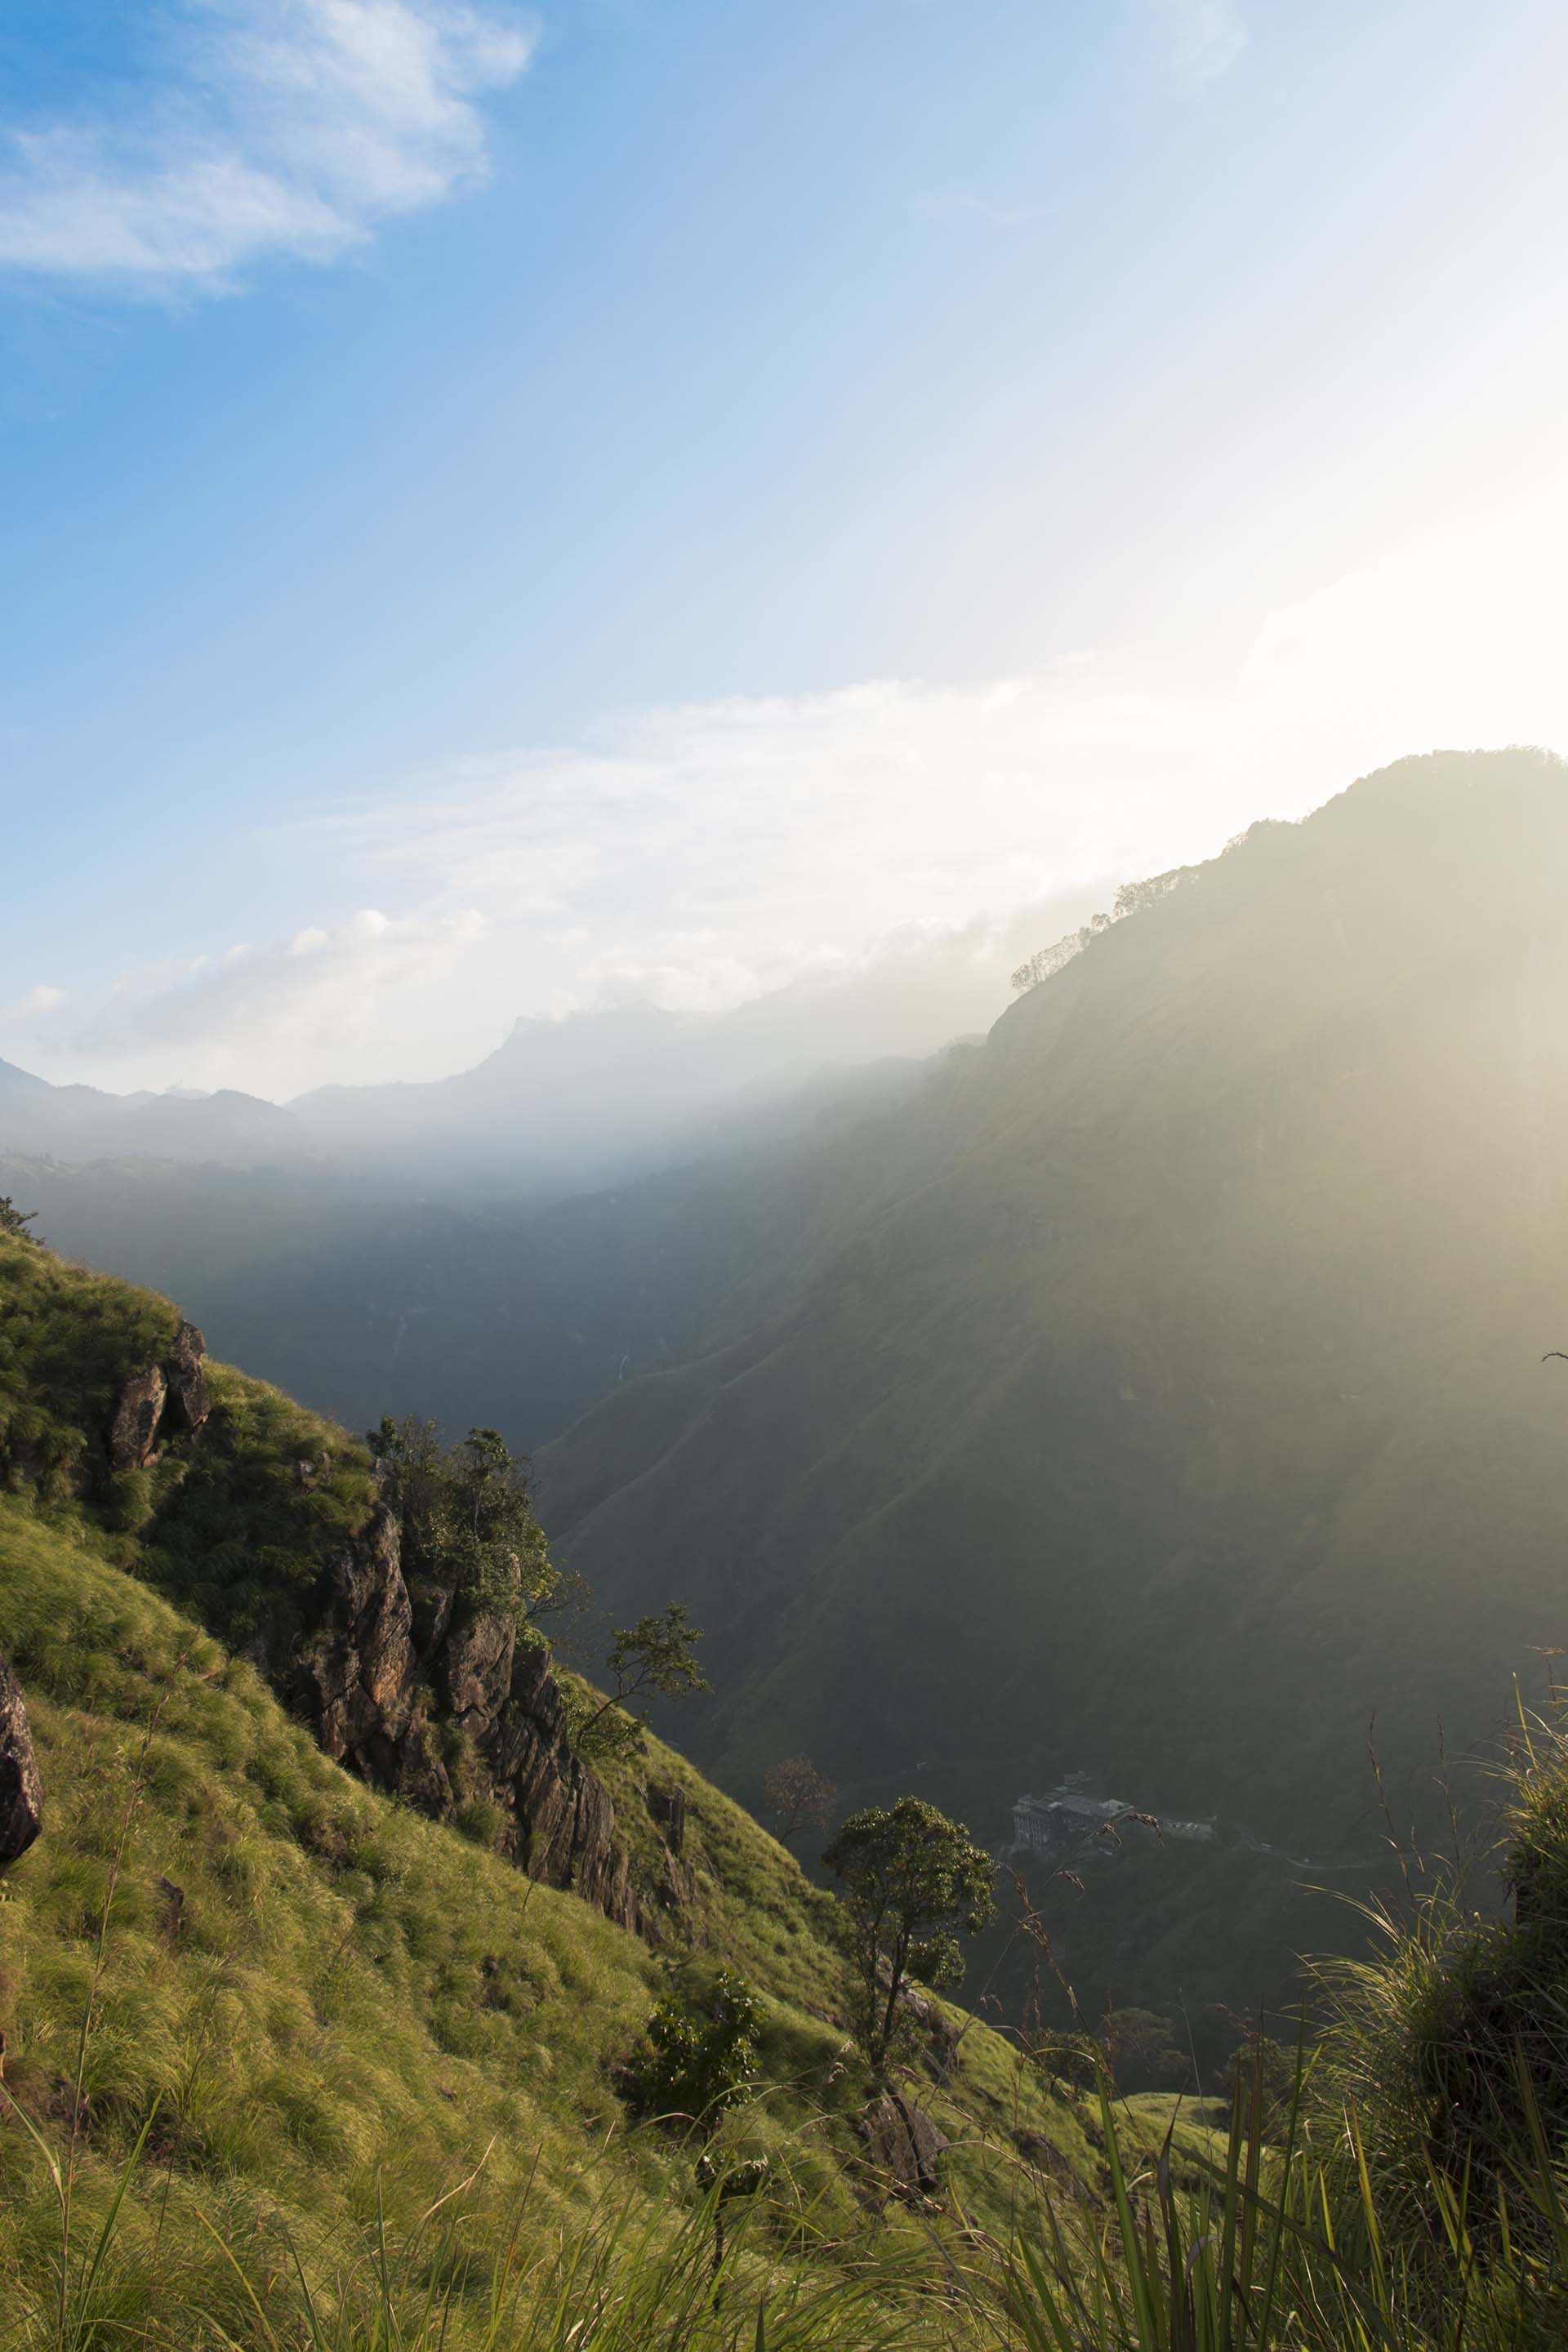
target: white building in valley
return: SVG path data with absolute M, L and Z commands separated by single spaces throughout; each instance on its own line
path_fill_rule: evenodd
M 1210 1843 L 1216 1835 L 1214 1821 L 1166 1820 L 1119 1799 L 1090 1797 L 1083 1792 L 1081 1776 L 1073 1776 L 1046 1796 L 1023 1795 L 1013 1804 L 1014 1850 L 1054 1857 L 1091 1843 L 1100 1852 L 1113 1853 L 1117 1848 L 1120 1825 L 1124 1822 L 1182 1842 Z

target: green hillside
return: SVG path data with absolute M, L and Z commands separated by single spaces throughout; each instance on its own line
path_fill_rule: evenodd
M 767 2188 L 748 2219 L 756 2278 L 771 2264 L 780 2306 L 874 2276 L 877 2310 L 903 2311 L 898 2264 L 914 2247 L 855 2126 L 867 2093 L 841 2020 L 845 1990 L 825 1897 L 760 1827 L 655 1739 L 613 1769 L 617 1832 L 651 1870 L 667 1859 L 647 1792 L 685 1799 L 680 1883 L 655 1948 L 461 1833 L 379 1793 L 327 1759 L 257 1670 L 209 1628 L 272 1644 L 309 1612 L 321 1561 L 373 1508 L 369 1457 L 354 1441 L 235 1370 L 211 1368 L 211 1417 L 143 1470 L 110 1475 L 100 1436 L 124 1379 L 169 1347 L 179 1319 L 171 1306 L 16 1241 L 0 1244 L 0 1644 L 26 1696 L 46 1794 L 45 1834 L 0 1882 L 0 2008 L 5 2088 L 60 2162 L 74 2149 L 77 2258 L 84 2260 L 138 2134 L 147 2134 L 94 2305 L 115 2342 L 165 2316 L 172 2290 L 240 2342 L 265 2340 L 249 2291 L 273 2294 L 284 2333 L 299 2320 L 290 2245 L 321 2295 L 352 2294 L 379 2225 L 401 2244 L 433 2202 L 477 2173 L 461 2201 L 475 2263 L 462 2302 L 476 2330 L 506 2247 L 542 2263 L 606 2228 L 674 2244 L 700 2201 L 690 2143 L 630 2113 L 620 2079 L 658 1997 L 738 1966 L 763 2001 L 759 2094 L 725 2119 L 720 2158 L 768 2160 Z M 1084 2179 L 1095 2161 L 1078 2107 L 1043 2089 L 988 2027 L 965 2020 L 951 2068 L 921 2095 L 951 2147 L 945 2175 L 966 2212 L 1001 2223 L 1019 2194 L 1020 2141 Z M 0 2129 L 0 2305 L 45 2327 L 58 2217 L 43 2149 L 16 2127 Z M 940 2327 L 905 2313 L 910 2342 L 942 2341 Z
M 1089 1982 L 1173 2007 L 1179 1991 L 1246 2001 L 1285 1979 L 1292 1948 L 1335 1932 L 1294 1895 L 1302 1878 L 1368 1884 L 1382 1838 L 1365 1755 L 1370 1721 L 1402 1814 L 1437 1760 L 1439 1722 L 1457 1750 L 1506 1715 L 1512 1677 L 1563 1633 L 1565 1392 L 1542 1353 L 1568 1332 L 1568 771 L 1543 753 L 1415 760 L 1359 783 L 1300 825 L 1266 824 L 1097 935 L 914 1100 L 814 1160 L 795 1276 L 739 1330 L 732 1303 L 713 1318 L 718 1350 L 615 1393 L 541 1457 L 544 1505 L 568 1556 L 626 1611 L 677 1585 L 707 1626 L 722 1698 L 693 1735 L 700 1760 L 744 1796 L 775 1757 L 804 1748 L 853 1796 L 915 1784 L 1000 1841 L 1014 1797 L 1075 1771 L 1155 1814 L 1216 1819 L 1217 1850 L 1170 1856 L 1156 1901 L 1101 1872 L 1089 1899 L 1047 1896 Z M 1258 1843 L 1310 1866 L 1256 1860 Z

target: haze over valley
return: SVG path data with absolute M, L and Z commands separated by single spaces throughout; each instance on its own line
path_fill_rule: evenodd
M 0 2352 L 1550 2352 L 1568 2337 L 1568 1156 L 1566 16 L 1542 0 L 1480 15 L 1453 0 L 14 0 L 0 15 L 0 463 L 5 488 L 0 830 Z

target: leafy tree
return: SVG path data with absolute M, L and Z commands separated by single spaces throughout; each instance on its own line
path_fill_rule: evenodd
M 26 1240 L 36 1241 L 38 1237 L 29 1234 L 26 1229 L 35 1222 L 37 1213 L 23 1213 L 16 1206 L 10 1195 L 0 1195 L 0 1235 Z
M 701 1630 L 689 1624 L 685 1605 L 672 1601 L 662 1613 L 647 1613 L 632 1626 L 616 1629 L 604 1662 L 615 1686 L 597 1705 L 573 1709 L 572 1735 L 578 1750 L 590 1755 L 623 1752 L 634 1745 L 647 1726 L 643 1718 L 630 1711 L 626 1703 L 646 1690 L 672 1697 L 712 1690 L 696 1660 L 696 1646 L 703 1637 Z
M 1027 2044 L 1027 2054 L 1052 2088 L 1094 2089 L 1101 2066 L 1101 2053 L 1092 2034 L 1077 2031 L 1052 2031 Z
M 1176 2045 L 1170 2019 L 1134 2006 L 1108 2011 L 1100 2023 L 1107 2063 L 1120 2090 L 1173 2088 L 1185 2082 L 1191 2072 L 1190 2056 Z
M 875 2078 L 883 2078 L 906 2020 L 900 1999 L 913 1975 L 936 1990 L 957 1985 L 964 1971 L 958 1934 L 976 1935 L 994 1915 L 994 1866 L 990 1854 L 971 1841 L 966 1830 L 925 1801 L 907 1795 L 890 1809 L 867 1808 L 846 1820 L 822 1859 L 841 1885 L 847 1948 L 856 1980 L 856 2030 Z
M 765 1806 L 780 1842 L 787 1845 L 800 1830 L 806 1827 L 826 1830 L 837 1795 L 836 1784 L 826 1779 L 804 1754 L 784 1759 L 764 1773 L 763 1787 Z
M 644 2115 L 696 2125 L 710 2135 L 722 2115 L 747 2096 L 757 2068 L 762 2011 L 752 1990 L 735 1969 L 724 1965 L 704 1990 L 685 1998 L 673 1991 L 658 2002 L 646 2030 L 646 2046 L 627 2071 L 632 2104 Z
M 1158 902 L 1182 885 L 1195 869 L 1184 866 L 1120 887 L 1111 912 L 1097 912 L 1089 923 L 1026 960 L 1011 975 L 1011 986 L 1018 992 L 1028 992 L 1064 968 L 1100 932 Z
M 1239 2089 L 1248 2116 L 1256 2085 L 1260 2093 L 1264 2137 L 1269 2137 L 1281 2118 L 1288 2116 L 1298 2087 L 1301 2065 L 1298 2052 L 1260 2032 L 1254 2032 L 1231 2054 L 1223 2070 L 1216 2088 L 1223 2096 L 1233 2101 Z
M 451 1590 L 476 1605 L 510 1613 L 521 1628 L 562 1602 L 567 1581 L 553 1564 L 532 1507 L 524 1462 L 511 1454 L 496 1430 L 474 1428 L 459 1444 L 446 1445 L 435 1423 L 411 1415 L 397 1423 L 385 1416 L 368 1439 L 388 1502 L 401 1518 L 404 1569 L 414 1584 Z

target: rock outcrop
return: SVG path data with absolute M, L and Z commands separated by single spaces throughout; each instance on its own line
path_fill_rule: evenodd
M 206 1349 L 204 1334 L 187 1320 L 182 1320 L 163 1370 L 167 1382 L 166 1417 L 174 1432 L 192 1433 L 204 1424 L 210 1412 L 210 1396 L 204 1363 Z
M 43 1817 L 43 1792 L 36 1755 L 21 1692 L 5 1659 L 0 1657 L 0 1873 L 24 1854 L 40 1833 Z
M 115 1401 L 105 1438 L 111 1469 L 119 1474 L 148 1465 L 162 1436 L 195 1433 L 209 1416 L 210 1396 L 204 1363 L 206 1344 L 200 1329 L 182 1319 L 165 1360 L 131 1375 L 121 1385 Z
M 144 1467 L 155 1450 L 156 1437 L 166 1401 L 167 1384 L 162 1369 L 155 1365 L 127 1378 L 117 1395 L 106 1437 L 110 1467 L 117 1474 Z
M 458 1741 L 464 1776 L 502 1808 L 500 1848 L 537 1880 L 573 1891 L 625 1927 L 639 1926 L 628 1855 L 618 1840 L 608 1790 L 573 1748 L 563 1704 L 544 1646 L 520 1638 L 506 1612 L 465 1606 L 449 1592 L 410 1595 L 400 1565 L 397 1519 L 384 1508 L 325 1569 L 315 1597 L 314 1629 L 300 1652 L 300 1695 L 325 1750 L 438 1820 L 454 1816 L 459 1801 L 444 1748 Z M 437 1699 L 441 1737 L 419 1693 L 423 1688 Z

